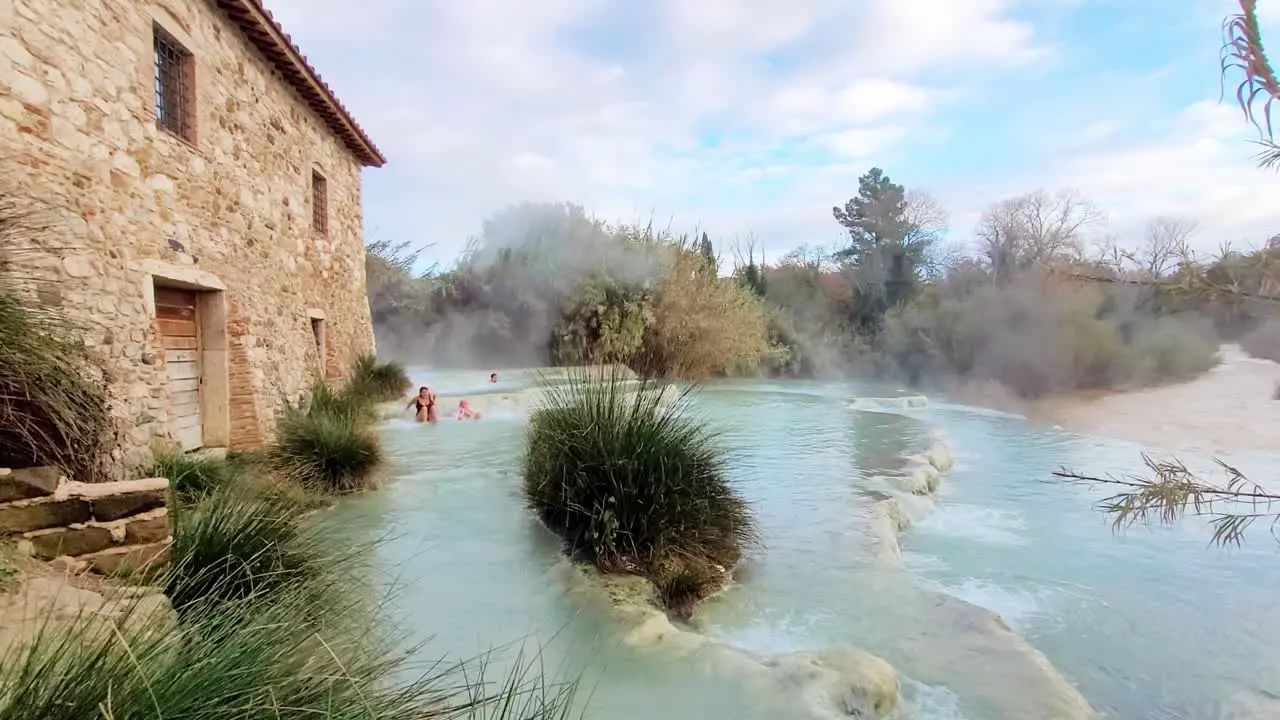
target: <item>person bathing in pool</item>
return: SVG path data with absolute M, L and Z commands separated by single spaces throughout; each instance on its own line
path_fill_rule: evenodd
M 459 402 L 457 417 L 458 421 L 465 420 L 477 420 L 481 418 L 481 413 L 473 410 L 469 406 L 468 401 L 464 399 Z
M 426 386 L 421 386 L 417 395 L 407 406 L 415 408 L 415 418 L 417 422 L 426 422 L 435 423 L 438 419 L 438 415 L 436 407 L 436 395 Z

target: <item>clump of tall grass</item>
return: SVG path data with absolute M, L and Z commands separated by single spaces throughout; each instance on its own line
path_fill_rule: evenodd
M 353 720 L 404 720 L 434 718 L 507 718 L 514 720 L 547 720 L 569 716 L 575 684 L 547 681 L 520 658 L 507 680 L 493 685 L 475 673 L 484 663 L 419 663 L 422 647 L 408 654 L 388 627 L 380 606 L 370 607 L 369 600 L 339 596 L 330 614 L 317 615 L 305 587 L 285 590 L 269 602 L 255 599 L 232 605 L 204 604 L 190 606 L 180 624 L 152 622 L 136 604 L 132 615 L 111 623 L 87 614 L 64 623 L 48 623 L 31 643 L 0 658 L 0 716 L 10 720 L 78 720 L 82 718 L 127 718 L 227 720 L 250 718 Z
M 305 510 L 285 496 L 253 491 L 245 486 L 226 486 L 212 491 L 191 505 L 178 508 L 171 516 L 173 524 L 170 566 L 166 570 L 166 592 L 175 608 L 181 611 L 202 603 L 223 603 L 268 596 L 308 584 L 316 585 L 329 568 L 322 537 L 301 517 Z
M 163 477 L 168 479 L 170 491 L 179 502 L 190 502 L 233 484 L 243 476 L 244 465 L 234 460 L 208 455 L 188 454 L 171 450 L 164 450 L 154 454 L 154 461 L 141 474 L 146 477 Z
M 323 506 L 331 502 L 325 495 L 313 493 L 286 478 L 274 475 L 267 456 L 255 451 L 228 451 L 224 457 L 176 452 L 172 450 L 161 450 L 154 454 L 155 461 L 140 474 L 149 477 L 164 477 L 169 479 L 172 501 L 169 512 L 176 513 L 198 503 L 209 496 L 223 491 L 264 495 L 295 506 L 303 513 Z
M 54 313 L 36 307 L 8 285 L 0 271 L 0 371 L 0 467 L 57 465 L 77 480 L 92 482 L 110 478 L 107 461 L 115 427 L 108 410 L 106 387 L 87 348 L 76 337 L 76 329 Z M 0 246 L 6 241 L 0 231 Z
M 381 445 L 373 427 L 375 416 L 371 400 L 350 385 L 336 391 L 322 382 L 316 384 L 303 408 L 288 404 L 278 418 L 275 438 L 267 452 L 269 466 L 288 479 L 309 490 L 336 493 L 349 493 L 369 487 L 383 459 Z
M 374 406 L 377 401 L 366 392 L 366 388 L 348 383 L 336 387 L 324 381 L 317 381 L 310 389 L 305 400 L 296 406 L 310 416 L 327 415 L 349 417 L 359 422 L 370 423 L 378 419 Z
M 713 433 L 687 413 L 687 394 L 665 405 L 661 386 L 645 381 L 637 387 L 617 370 L 597 379 L 580 370 L 567 383 L 545 386 L 544 404 L 530 418 L 523 468 L 523 486 L 527 503 L 544 524 L 564 538 L 572 554 L 593 563 L 604 572 L 633 572 L 653 579 L 671 609 L 687 614 L 695 603 L 722 586 L 748 544 L 756 539 L 756 527 L 747 503 L 731 487 L 726 475 L 726 458 Z
M 348 385 L 351 390 L 375 402 L 390 402 L 404 397 L 411 387 L 412 383 L 403 364 L 391 361 L 381 362 L 372 353 L 358 356 L 351 366 Z

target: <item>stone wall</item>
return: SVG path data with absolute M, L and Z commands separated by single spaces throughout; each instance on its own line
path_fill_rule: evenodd
M 44 560 L 58 560 L 74 571 L 91 570 L 106 575 L 135 571 L 167 561 L 172 538 L 168 512 L 168 480 L 163 478 L 91 484 L 68 481 L 57 467 L 0 470 L 0 535 L 17 536 L 19 552 Z
M 18 257 L 27 272 L 49 282 L 39 287 L 39 303 L 60 308 L 88 328 L 86 341 L 106 359 L 115 417 L 121 422 L 120 466 L 144 464 L 155 441 L 172 437 L 167 425 L 169 398 L 154 309 L 155 284 L 198 288 L 211 298 L 209 320 L 220 325 L 209 341 L 222 344 L 201 392 L 214 400 L 206 409 L 205 446 L 251 448 L 269 439 L 280 399 L 298 397 L 320 375 L 341 376 L 351 356 L 374 349 L 365 285 L 361 201 L 361 164 L 209 0 L 82 0 L 50 6 L 48 0 L 0 0 L 0 192 L 29 195 L 57 219 L 58 232 L 47 240 L 46 252 Z M 153 29 L 158 24 L 194 55 L 196 140 L 191 144 L 158 128 L 155 115 Z M 311 230 L 311 172 L 327 178 L 329 215 L 327 235 Z M 312 335 L 311 317 L 323 314 L 329 350 L 322 362 Z

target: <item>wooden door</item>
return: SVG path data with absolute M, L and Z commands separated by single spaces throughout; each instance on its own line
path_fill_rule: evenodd
M 156 287 L 155 292 L 157 320 L 162 341 L 168 385 L 169 411 L 169 432 L 185 452 L 203 447 L 203 425 L 201 414 L 200 336 L 196 310 L 197 294 L 191 291 Z

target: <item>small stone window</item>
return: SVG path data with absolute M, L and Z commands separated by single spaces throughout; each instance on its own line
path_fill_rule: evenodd
M 327 339 L 324 318 L 311 317 L 310 321 L 314 340 L 318 355 L 319 369 L 323 378 L 327 357 Z
M 325 177 L 313 169 L 311 182 L 312 190 L 312 221 L 313 231 L 321 235 L 328 235 L 328 222 L 327 181 Z
M 155 111 L 158 127 L 188 142 L 195 143 L 195 103 L 194 58 L 193 54 L 158 24 L 153 29 L 155 76 Z

